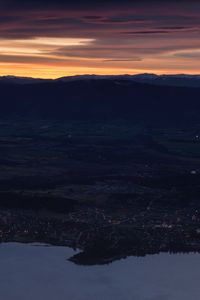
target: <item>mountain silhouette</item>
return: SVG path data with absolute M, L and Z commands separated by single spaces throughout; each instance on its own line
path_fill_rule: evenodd
M 184 121 L 193 122 L 197 122 L 199 118 L 200 108 L 200 88 L 188 87 L 162 86 L 124 80 L 108 79 L 92 79 L 67 81 L 57 80 L 43 81 L 26 84 L 16 84 L 12 82 L 0 82 L 0 116 L 43 117 L 86 119 L 97 118 L 104 119 L 118 118 L 126 119 L 148 121 L 154 121 L 156 120 L 170 122 L 180 122 Z

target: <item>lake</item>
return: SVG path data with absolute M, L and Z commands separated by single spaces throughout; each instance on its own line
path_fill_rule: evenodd
M 2 300 L 110 300 L 194 300 L 199 299 L 200 291 L 200 286 L 199 282 L 200 274 L 200 254 L 168 254 L 150 255 L 141 258 L 131 257 L 113 263 L 109 265 L 99 266 L 78 266 L 66 260 L 76 252 L 69 248 L 31 244 L 8 243 L 0 245 L 0 296 Z

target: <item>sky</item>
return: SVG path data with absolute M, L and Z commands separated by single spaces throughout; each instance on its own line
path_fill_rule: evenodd
M 0 76 L 4 75 L 27 76 L 45 78 L 56 78 L 64 76 L 83 74 L 134 74 L 141 73 L 174 74 L 181 73 L 200 74 L 200 0 L 122 0 L 96 0 L 73 0 L 69 1 L 53 0 L 0 0 Z

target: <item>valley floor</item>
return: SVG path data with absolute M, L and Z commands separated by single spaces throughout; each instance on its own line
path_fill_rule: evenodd
M 129 255 L 142 255 L 164 251 L 200 251 L 200 124 L 186 127 L 149 124 L 141 124 L 128 121 L 116 120 L 112 122 L 100 121 L 96 122 L 37 120 L 1 120 L 0 133 L 0 233 L 1 241 L 41 242 L 59 245 L 64 245 L 84 250 L 70 259 L 77 263 L 82 264 L 105 263 Z

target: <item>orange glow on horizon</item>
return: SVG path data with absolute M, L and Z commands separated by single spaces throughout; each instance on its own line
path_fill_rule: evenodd
M 165 69 L 161 70 L 141 69 L 132 69 L 134 70 L 126 69 L 112 69 L 86 68 L 72 67 L 74 68 L 58 67 L 54 67 L 52 68 L 47 66 L 27 64 L 23 65 L 17 64 L 0 64 L 0 76 L 7 76 L 9 75 L 25 77 L 41 78 L 48 79 L 55 79 L 60 77 L 80 75 L 87 75 L 91 74 L 100 75 L 119 75 L 126 74 L 133 75 L 143 73 L 153 73 L 158 75 L 165 74 L 176 74 L 179 72 Z M 189 70 L 186 74 L 199 74 L 200 72 L 197 70 Z
M 65 76 L 81 75 L 85 74 L 108 75 L 133 74 L 144 73 L 167 74 L 187 73 L 188 74 L 199 74 L 199 65 L 193 57 L 200 56 L 200 46 L 195 48 L 174 50 L 162 52 L 146 53 L 140 56 L 140 51 L 135 47 L 133 54 L 131 48 L 134 46 L 134 40 L 130 41 L 133 45 L 129 48 L 124 44 L 121 49 L 112 45 L 111 50 L 108 46 L 106 50 L 99 45 L 97 39 L 91 38 L 76 38 L 36 37 L 27 39 L 0 39 L 0 76 L 12 75 L 16 76 L 40 78 L 57 78 Z M 140 41 L 142 47 L 143 41 Z
M 77 0 L 64 3 L 60 0 L 55 1 L 21 1 L 16 5 L 6 5 L 6 1 L 14 4 L 15 0 L 5 0 L 0 5 L 0 18 L 1 22 L 0 43 L 0 75 L 9 75 L 45 78 L 54 78 L 73 75 L 87 74 L 108 75 L 145 73 L 168 74 L 200 74 L 200 41 L 199 37 L 200 29 L 200 21 L 199 17 L 200 6 L 197 0 L 185 1 L 183 5 L 173 0 L 161 1 L 145 1 L 139 0 L 130 2 L 129 0 L 121 1 L 99 1 L 106 5 L 97 5 L 91 1 L 91 4 L 83 5 L 81 0 Z

